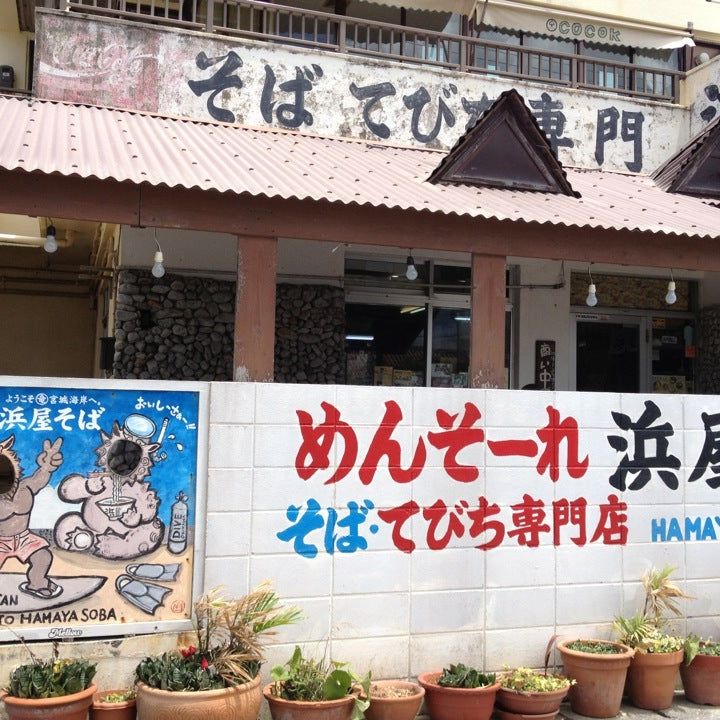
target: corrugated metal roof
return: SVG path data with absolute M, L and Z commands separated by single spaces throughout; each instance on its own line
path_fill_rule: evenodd
M 706 143 L 715 143 L 720 129 L 720 117 L 718 117 L 697 134 L 674 155 L 664 162 L 651 176 L 658 187 L 669 192 L 683 192 L 677 187 L 682 183 L 688 172 L 692 170 L 692 166 L 697 163 L 698 158 Z
M 0 125 L 5 135 L 0 147 L 0 168 L 161 185 L 280 198 L 296 198 L 492 219 L 541 223 L 567 227 L 621 229 L 710 238 L 718 237 L 720 210 L 695 198 L 665 194 L 649 178 L 596 171 L 567 170 L 568 179 L 581 198 L 545 193 L 464 186 L 434 185 L 426 181 L 441 159 L 443 153 L 355 141 L 325 138 L 278 130 L 262 130 L 166 118 L 116 110 L 0 96 Z

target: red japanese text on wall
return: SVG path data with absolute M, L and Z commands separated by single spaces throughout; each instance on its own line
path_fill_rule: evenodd
M 635 412 L 613 409 L 588 428 L 558 402 L 544 403 L 534 415 L 543 419 L 533 427 L 497 425 L 475 402 L 454 403 L 454 409 L 435 408 L 433 417 L 407 422 L 408 411 L 395 399 L 378 403 L 377 423 L 356 425 L 345 418 L 341 407 L 326 401 L 296 410 L 297 428 L 293 447 L 298 499 L 286 507 L 285 523 L 276 536 L 303 557 L 392 547 L 403 553 L 461 547 L 486 552 L 504 545 L 530 549 L 545 545 L 625 545 L 633 528 L 633 504 L 656 502 L 659 492 L 668 504 L 683 503 L 682 482 L 712 491 L 720 487 L 720 413 L 700 412 L 692 432 L 703 442 L 684 443 L 685 426 L 677 429 L 654 400 L 648 399 L 633 405 Z M 645 542 L 718 539 L 720 519 L 683 517 L 681 510 L 674 515 L 650 518 L 649 523 L 635 528 Z M 523 393 L 537 405 L 541 395 Z M 696 451 L 685 463 L 683 452 Z

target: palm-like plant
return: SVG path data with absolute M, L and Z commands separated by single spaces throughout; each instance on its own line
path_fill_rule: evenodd
M 683 614 L 677 602 L 677 600 L 692 599 L 690 595 L 686 594 L 671 578 L 672 573 L 677 569 L 672 566 L 665 566 L 660 569 L 652 568 L 642 576 L 642 581 L 645 592 L 645 603 L 643 615 L 651 620 L 656 628 L 662 628 L 668 619 L 664 616 L 668 613 L 678 617 Z
M 205 659 L 223 679 L 229 685 L 246 682 L 255 677 L 264 658 L 263 647 L 265 639 L 276 632 L 276 628 L 297 622 L 303 615 L 298 608 L 281 606 L 279 597 L 267 581 L 258 586 L 247 595 L 239 598 L 225 598 L 217 588 L 210 591 L 195 603 L 195 632 L 197 640 L 197 656 Z

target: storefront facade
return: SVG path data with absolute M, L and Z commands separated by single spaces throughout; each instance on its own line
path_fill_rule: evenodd
M 499 670 L 504 663 L 536 665 L 549 635 L 609 633 L 612 618 L 637 606 L 640 574 L 651 565 L 673 564 L 697 601 L 679 630 L 717 632 L 714 505 L 717 481 L 711 463 L 720 349 L 720 256 L 717 251 L 718 207 L 653 182 L 649 175 L 708 129 L 687 167 L 717 141 L 711 116 L 720 66 L 711 60 L 681 78 L 661 68 L 652 90 L 617 85 L 643 71 L 614 64 L 591 88 L 532 73 L 526 54 L 513 74 L 498 66 L 500 47 L 493 67 L 404 63 L 335 47 L 329 30 L 308 49 L 289 31 L 269 40 L 209 31 L 218 15 L 166 23 L 169 4 L 152 24 L 131 9 L 83 14 L 74 5 L 36 11 L 35 98 L 0 97 L 0 115 L 9 134 L 0 151 L 0 219 L 6 226 L 4 312 L 21 327 L 39 327 L 8 348 L 1 442 L 12 432 L 23 439 L 25 467 L 37 456 L 33 390 L 16 400 L 12 387 L 43 387 L 47 397 L 79 398 L 83 377 L 95 376 L 89 390 L 133 397 L 81 432 L 117 432 L 155 458 L 160 433 L 167 456 L 156 475 L 160 523 L 171 525 L 170 507 L 190 513 L 182 552 L 193 552 L 194 574 L 158 584 L 163 614 L 187 625 L 189 599 L 219 582 L 240 593 L 267 575 L 307 613 L 304 623 L 283 636 L 271 659 L 281 661 L 294 642 L 330 643 L 331 654 L 379 677 L 411 674 L 457 659 Z M 161 429 L 180 421 L 165 393 L 196 393 L 194 485 L 165 487 L 162 472 L 191 446 Z M 103 605 L 155 623 L 130 595 L 127 563 L 90 558 L 117 589 Z M 50 623 L 86 639 L 114 633 L 119 617 L 106 615 L 104 629 L 71 618 Z M 131 656 L 175 643 L 177 626 L 162 640 L 122 639 L 128 676 Z M 511 615 L 518 590 L 539 598 L 531 609 Z M 59 520 L 56 502 L 33 528 L 50 532 Z M 153 561 L 172 551 L 164 533 L 160 545 L 142 553 Z M 58 557 L 72 566 L 76 550 L 55 543 Z M 153 432 L 141 430 L 127 414 L 148 416 Z M 107 659 L 116 649 L 99 643 L 92 651 Z M 25 572 L 15 561 L 2 574 Z M 57 252 L 42 249 L 53 236 Z

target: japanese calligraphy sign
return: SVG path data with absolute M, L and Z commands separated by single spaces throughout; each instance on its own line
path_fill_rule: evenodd
M 537 340 L 535 344 L 535 383 L 536 389 L 549 390 L 555 390 L 555 384 L 556 344 L 555 340 Z
M 338 388 L 334 401 L 323 399 L 323 388 L 316 388 L 291 410 L 287 398 L 282 401 L 284 438 L 273 457 L 256 454 L 256 465 L 288 466 L 282 483 L 274 486 L 285 502 L 283 519 L 275 529 L 274 547 L 313 560 L 324 554 L 356 554 L 390 547 L 403 554 L 464 548 L 470 552 L 491 553 L 502 545 L 525 553 L 544 545 L 584 547 L 714 540 L 720 539 L 720 521 L 711 502 L 720 486 L 720 406 L 702 398 L 572 393 L 414 389 L 403 393 L 375 388 Z M 685 510 L 683 502 L 693 502 L 693 513 Z M 273 426 L 264 426 L 263 438 Z
M 53 35 L 53 41 L 39 43 L 35 87 L 38 97 L 75 102 L 85 102 L 262 128 L 281 128 L 328 136 L 343 136 L 448 150 L 504 90 L 515 87 L 522 96 L 563 164 L 628 172 L 650 172 L 689 139 L 688 109 L 595 91 L 588 92 L 488 75 L 471 74 L 287 46 L 175 32 L 129 23 L 38 13 L 38 35 Z
M 0 386 L 0 631 L 12 631 L 25 637 L 58 637 L 117 633 L 121 624 L 124 632 L 156 631 L 158 625 L 181 628 L 189 621 L 193 595 L 193 572 L 196 540 L 198 473 L 204 471 L 198 455 L 202 395 L 206 389 L 137 384 L 134 390 L 110 383 L 81 385 L 60 383 L 56 386 Z

